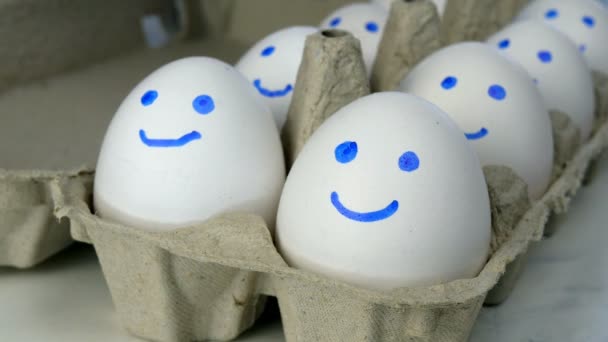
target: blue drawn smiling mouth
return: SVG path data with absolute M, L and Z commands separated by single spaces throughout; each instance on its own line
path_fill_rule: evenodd
M 465 133 L 466 138 L 469 140 L 478 140 L 484 138 L 489 132 L 487 129 L 482 127 L 478 132 L 472 133 Z
M 139 134 L 141 141 L 146 145 L 150 147 L 180 147 L 185 145 L 195 140 L 201 139 L 203 137 L 199 132 L 195 131 L 188 133 L 177 139 L 154 139 L 148 138 L 144 130 L 140 128 Z
M 362 222 L 373 222 L 380 221 L 386 219 L 390 217 L 398 211 L 399 205 L 398 201 L 394 200 L 388 206 L 383 209 L 377 211 L 362 213 L 353 211 L 347 208 L 340 202 L 338 194 L 335 191 L 331 193 L 331 202 L 338 212 L 347 218 L 351 220 Z
M 261 80 L 256 78 L 253 82 L 253 84 L 260 94 L 264 96 L 273 98 L 274 97 L 282 97 L 288 95 L 293 89 L 292 85 L 291 84 L 287 84 L 284 89 L 280 90 L 272 90 L 265 88 L 261 85 Z

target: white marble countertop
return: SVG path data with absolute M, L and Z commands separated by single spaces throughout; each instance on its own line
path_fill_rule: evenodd
M 570 213 L 559 221 L 556 235 L 534 246 L 522 278 L 510 299 L 500 307 L 483 308 L 470 341 L 515 342 L 608 342 L 608 227 L 608 158 L 603 158 L 593 186 L 582 190 L 572 204 Z M 113 310 L 111 299 L 92 248 L 82 245 L 77 245 L 33 270 L 23 271 L 0 269 L 0 341 L 89 342 L 116 342 L 141 341 L 128 335 L 119 325 Z M 284 341 L 279 318 L 266 318 L 237 341 L 262 342 Z

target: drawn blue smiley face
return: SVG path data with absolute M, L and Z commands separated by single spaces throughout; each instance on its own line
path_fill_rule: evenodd
M 537 60 L 542 64 L 548 64 L 552 63 L 554 58 L 554 54 L 549 50 L 545 49 L 541 49 L 535 52 Z M 498 41 L 497 47 L 501 50 L 506 50 L 510 48 L 512 44 L 510 38 L 506 38 Z M 533 77 L 533 82 L 538 85 L 539 81 L 537 77 Z
M 283 97 L 289 95 L 293 90 L 293 85 L 289 83 L 285 85 L 282 89 L 270 89 L 263 86 L 260 77 L 253 80 L 253 84 L 257 91 L 263 96 L 270 98 L 274 98 Z M 260 58 L 268 58 L 276 52 L 277 48 L 273 45 L 269 45 L 260 50 Z
M 139 133 L 139 137 L 142 143 L 147 146 L 153 148 L 172 148 L 181 147 L 202 138 L 202 134 L 195 130 L 185 134 L 178 138 L 149 138 L 145 130 L 140 128 Z M 215 104 L 212 97 L 206 94 L 202 94 L 194 98 L 192 102 L 192 107 L 195 112 L 200 115 L 207 115 L 213 112 L 215 108 Z M 153 105 L 159 98 L 159 93 L 155 90 L 148 90 L 141 96 L 140 100 L 142 107 L 148 107 Z
M 583 14 L 580 18 L 580 24 L 589 29 L 594 29 L 596 26 L 596 19 L 593 15 L 589 14 Z M 548 8 L 544 13 L 544 17 L 546 21 L 553 22 L 559 20 L 561 14 L 559 8 Z M 578 47 L 580 52 L 584 54 L 587 50 L 587 44 L 581 43 Z
M 363 25 L 364 29 L 369 33 L 373 34 L 377 34 L 380 30 L 380 26 L 379 25 L 376 21 L 371 20 L 366 22 Z M 332 28 L 339 28 L 339 27 L 342 22 L 342 18 L 338 16 L 333 18 L 329 21 L 329 26 Z
M 330 201 L 338 213 L 350 220 L 354 221 L 367 223 L 381 221 L 389 218 L 395 214 L 399 208 L 399 202 L 396 200 L 391 201 L 388 205 L 381 209 L 373 211 L 363 212 L 358 212 L 350 209 L 341 202 L 339 194 L 334 190 L 330 195 Z M 334 155 L 337 162 L 341 164 L 349 164 L 355 160 L 359 151 L 358 144 L 354 141 L 345 141 L 337 146 L 334 151 Z M 413 172 L 419 169 L 420 165 L 420 161 L 416 153 L 411 151 L 407 151 L 398 158 L 398 166 L 401 171 L 409 173 Z
M 498 84 L 490 84 L 487 89 L 487 96 L 491 98 L 492 100 L 500 102 L 505 100 L 507 97 L 507 91 L 502 85 Z M 489 134 L 489 130 L 482 126 L 478 131 L 472 132 L 465 132 L 465 137 L 469 140 L 479 140 L 485 137 Z M 449 91 L 457 87 L 458 83 L 458 78 L 455 76 L 446 76 L 441 83 L 441 87 L 446 91 Z

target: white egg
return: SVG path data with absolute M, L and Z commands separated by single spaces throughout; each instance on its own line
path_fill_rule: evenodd
M 94 205 L 101 217 L 138 227 L 160 230 L 166 230 L 202 221 L 216 214 L 231 211 L 249 212 L 261 215 L 273 227 L 280 194 L 285 176 L 282 148 L 277 130 L 268 107 L 261 101 L 245 78 L 230 66 L 215 59 L 203 57 L 191 57 L 172 62 L 155 71 L 138 84 L 125 99 L 114 116 L 106 133 L 98 160 L 94 190 Z
M 371 73 L 388 16 L 388 13 L 377 5 L 366 3 L 355 3 L 339 8 L 324 19 L 321 24 L 322 29 L 329 29 L 331 28 L 345 30 L 351 32 L 361 43 L 363 58 L 368 74 L 372 74 Z
M 578 46 L 580 51 L 586 58 L 591 69 L 608 74 L 608 10 L 595 0 L 536 0 L 523 9 L 518 18 L 519 20 L 534 19 L 550 25 L 565 34 Z
M 581 131 L 581 139 L 586 140 L 590 136 L 594 119 L 595 107 L 595 97 L 593 81 L 590 69 L 576 47 L 568 38 L 557 31 L 536 21 L 523 21 L 512 24 L 489 38 L 488 42 L 496 47 L 499 51 L 520 64 L 535 81 L 547 107 L 551 110 L 559 110 L 568 115 Z
M 253 85 L 259 96 L 263 98 L 273 112 L 277 126 L 282 128 L 286 120 L 298 72 L 302 59 L 306 37 L 318 31 L 315 27 L 294 26 L 283 29 L 273 33 L 258 42 L 243 55 L 236 65 L 236 69 L 245 75 Z
M 446 5 L 448 0 L 431 0 L 435 5 L 440 16 L 442 16 L 445 10 Z M 387 10 L 391 10 L 390 9 L 392 2 L 397 1 L 395 0 L 369 0 L 373 3 L 377 4 L 381 6 Z
M 289 174 L 281 198 L 277 221 L 277 245 L 284 258 L 292 266 L 368 288 L 381 289 L 435 284 L 476 276 L 485 263 L 488 255 L 491 232 L 489 199 L 483 173 L 475 153 L 454 123 L 436 107 L 418 97 L 397 92 L 386 92 L 366 96 L 344 107 L 327 120 L 311 137 L 302 150 Z
M 510 167 L 527 182 L 530 197 L 535 200 L 542 196 L 550 183 L 553 160 L 553 149 L 552 126 L 549 115 L 538 90 L 529 76 L 521 67 L 503 57 L 490 45 L 479 43 L 467 42 L 448 46 L 432 54 L 415 67 L 401 83 L 401 90 L 421 96 L 440 107 L 457 122 L 476 149 L 483 165 L 501 165 Z

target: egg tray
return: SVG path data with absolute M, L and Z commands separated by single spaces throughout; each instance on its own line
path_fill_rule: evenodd
M 603 124 L 587 144 L 578 149 L 566 165 L 555 165 L 560 174 L 542 199 L 534 203 L 529 203 L 526 184 L 508 168 L 501 166 L 484 167 L 492 204 L 492 255 L 478 277 L 425 288 L 402 288 L 387 292 L 370 291 L 289 267 L 276 250 L 268 228 L 259 216 L 236 213 L 220 215 L 198 225 L 161 233 L 106 221 L 93 213 L 90 189 L 77 179 L 53 181 L 52 190 L 57 217 L 71 219 L 73 238 L 94 245 L 121 321 L 128 331 L 137 336 L 158 341 L 231 340 L 253 325 L 262 311 L 267 296 L 277 297 L 287 341 L 467 341 L 482 303 L 496 304 L 504 300 L 514 286 L 524 264 L 527 250 L 530 244 L 541 239 L 550 213 L 565 211 L 569 200 L 580 186 L 589 162 L 608 145 L 608 124 Z M 340 107 L 369 92 L 358 42 L 349 34 L 336 30 L 309 35 L 283 137 L 288 160 L 292 161 L 315 128 Z M 553 114 L 555 118 L 571 132 L 570 125 L 563 115 Z M 564 134 L 570 140 L 578 134 Z
M 182 340 L 233 339 L 253 324 L 263 308 L 265 296 L 277 296 L 288 341 L 466 341 L 482 304 L 502 301 L 511 290 L 524 263 L 527 249 L 531 242 L 541 239 L 548 216 L 553 212 L 563 212 L 580 185 L 588 165 L 608 145 L 608 127 L 599 120 L 593 138 L 578 150 L 562 172 L 542 199 L 531 206 L 520 200 L 525 188 L 517 177 L 501 166 L 486 168 L 493 211 L 493 254 L 478 277 L 425 288 L 404 288 L 385 293 L 365 290 L 288 267 L 277 252 L 263 220 L 255 216 L 235 213 L 213 218 L 196 226 L 165 233 L 151 232 L 104 221 L 92 213 L 91 190 L 92 173 L 85 169 L 57 173 L 1 172 L 0 178 L 10 197 L 3 196 L 2 207 L 13 208 L 19 203 L 26 203 L 24 211 L 40 206 L 51 207 L 60 220 L 70 219 L 72 236 L 77 240 L 94 244 L 122 324 L 132 333 L 148 339 L 166 341 Z M 350 76 L 344 80 L 343 74 L 361 78 L 362 62 L 354 58 L 346 66 L 336 62 L 335 56 L 350 56 L 339 52 L 354 46 L 344 42 L 348 35 L 338 37 L 345 44 L 339 48 L 321 65 L 305 58 L 294 93 L 321 98 L 294 99 L 294 102 L 322 104 L 313 110 L 310 105 L 292 108 L 283 137 L 288 158 L 292 160 L 313 130 L 334 110 L 369 91 Z M 406 70 L 439 45 L 433 42 L 435 33 L 426 33 L 427 41 L 411 46 L 395 43 L 406 51 L 392 68 Z M 305 76 L 315 68 L 329 71 L 328 65 L 342 65 L 342 70 L 333 74 L 322 86 L 309 83 Z M 322 87 L 336 86 L 333 92 L 325 92 Z M 14 217 L 22 219 L 33 216 L 18 214 Z M 406 6 L 413 6 L 427 1 L 415 1 Z M 35 224 L 24 224 L 24 229 L 31 229 Z M 46 216 L 36 222 L 49 222 Z M 400 11 L 393 8 L 391 18 Z
M 108 222 L 91 213 L 89 191 L 79 180 L 57 180 L 52 183 L 53 195 L 59 205 L 56 212 L 59 217 L 70 217 L 74 238 L 94 245 L 121 321 L 128 331 L 137 336 L 158 341 L 232 340 L 253 324 L 263 308 L 265 296 L 277 296 L 287 341 L 466 341 L 487 295 L 502 297 L 513 287 L 530 243 L 541 239 L 547 219 L 552 211 L 563 210 L 581 182 L 588 164 L 608 143 L 608 125 L 604 124 L 588 144 L 581 148 L 559 178 L 541 200 L 532 205 L 514 227 L 506 225 L 502 235 L 496 229 L 497 221 L 511 222 L 513 217 L 499 215 L 527 208 L 519 199 L 527 194 L 525 186 L 519 179 L 499 176 L 496 188 L 489 187 L 492 199 L 494 234 L 494 252 L 478 277 L 425 288 L 402 288 L 387 292 L 369 291 L 289 267 L 277 252 L 268 229 L 261 217 L 235 213 L 218 216 L 198 225 L 169 232 L 155 232 Z M 486 168 L 486 173 L 510 173 L 509 168 Z

